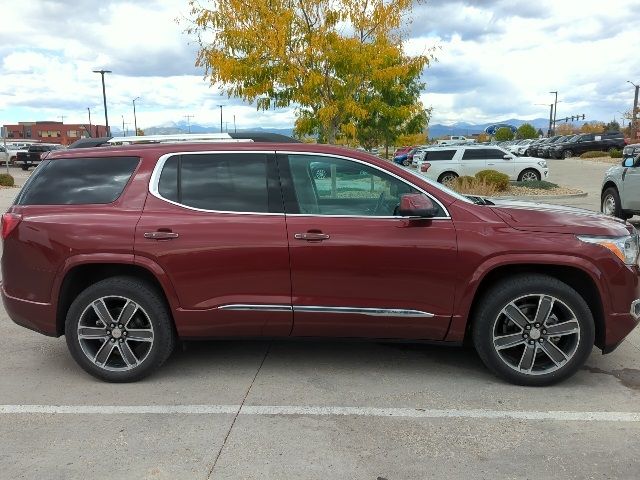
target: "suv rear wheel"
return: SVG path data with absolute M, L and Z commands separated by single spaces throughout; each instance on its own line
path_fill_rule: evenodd
M 455 172 L 445 172 L 438 177 L 438 182 L 444 184 L 449 183 L 455 180 L 455 179 L 459 177 Z
M 584 299 L 570 286 L 552 277 L 538 274 L 528 274 L 510 278 L 495 285 L 485 294 L 477 308 L 473 326 L 473 341 L 480 358 L 490 370 L 510 382 L 518 385 L 543 386 L 558 382 L 574 374 L 586 361 L 594 344 L 595 330 L 593 317 Z
M 144 282 L 130 277 L 112 277 L 99 282 L 87 288 L 73 302 L 67 314 L 65 326 L 66 341 L 71 354 L 76 362 L 86 371 L 97 378 L 112 382 L 126 382 L 138 380 L 146 376 L 163 364 L 173 350 L 175 340 L 171 320 L 165 304 L 160 296 Z
M 562 153 L 562 157 L 566 159 L 566 158 L 570 158 L 573 157 L 573 151 L 570 149 L 566 150 L 565 149 Z

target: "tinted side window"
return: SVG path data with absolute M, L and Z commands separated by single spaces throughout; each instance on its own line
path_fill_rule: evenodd
M 183 205 L 206 210 L 269 213 L 267 162 L 267 154 L 251 154 L 233 153 L 231 154 L 193 154 L 170 157 L 165 163 L 158 183 L 158 192 L 163 197 Z
M 463 154 L 463 160 L 482 160 L 487 158 L 486 149 L 466 149 Z
M 16 202 L 21 205 L 53 205 L 76 204 L 107 204 L 117 200 L 139 162 L 139 157 L 105 157 L 103 158 L 85 158 L 57 159 L 43 163 L 34 172 L 29 180 L 25 185 Z
M 457 150 L 434 150 L 432 151 L 427 151 L 425 156 L 425 160 L 452 160 Z

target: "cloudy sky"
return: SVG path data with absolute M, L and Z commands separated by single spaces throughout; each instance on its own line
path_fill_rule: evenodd
M 625 81 L 640 83 L 640 57 L 637 52 L 639 0 L 485 0 L 467 1 L 430 0 L 415 6 L 411 22 L 406 25 L 408 53 L 420 53 L 433 46 L 438 46 L 438 61 L 423 73 L 427 86 L 421 100 L 433 109 L 432 123 L 485 122 L 516 118 L 529 119 L 548 116 L 548 105 L 553 99 L 550 90 L 559 90 L 558 117 L 585 113 L 588 119 L 609 121 L 632 107 L 633 87 Z M 138 125 L 143 128 L 183 120 L 185 115 L 194 115 L 192 122 L 218 124 L 220 103 L 226 120 L 231 123 L 235 114 L 238 127 L 291 127 L 294 119 L 292 108 L 261 112 L 237 99 L 228 99 L 204 79 L 201 71 L 194 67 L 196 44 L 183 32 L 187 24 L 175 22 L 188 13 L 188 0 L 0 0 L 0 124 L 65 117 L 65 122 L 87 122 L 87 107 L 91 108 L 93 122 L 104 118 L 100 77 L 91 71 L 102 68 L 114 71 L 106 79 L 110 124 L 121 125 L 123 119 L 133 125 L 131 100 L 137 96 Z

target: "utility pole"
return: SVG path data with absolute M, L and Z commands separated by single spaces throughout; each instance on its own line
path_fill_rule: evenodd
M 101 74 L 103 97 L 103 98 L 105 117 L 105 123 L 107 134 L 107 136 L 111 136 L 110 128 L 109 128 L 107 108 L 106 97 L 105 83 L 104 76 L 105 73 L 112 73 L 111 71 L 107 70 L 96 70 L 92 72 Z
M 127 134 L 126 136 L 125 125 L 124 117 L 122 114 L 122 128 L 123 134 L 126 138 Z
M 218 105 L 220 109 L 220 133 L 223 133 L 223 122 L 222 111 L 223 105 Z
M 557 103 L 558 91 L 552 91 L 548 93 L 552 93 L 555 94 L 555 98 L 553 110 L 553 134 L 555 135 L 556 124 L 557 110 Z
M 237 133 L 236 126 L 236 117 L 234 113 L 233 117 L 234 133 Z
M 192 118 L 194 118 L 194 115 L 186 115 L 183 117 L 187 119 L 188 127 L 188 133 L 191 133 L 190 120 Z
M 89 120 L 89 137 L 92 138 L 92 127 L 91 114 L 90 107 L 87 107 L 88 114 Z
M 634 103 L 632 112 L 631 121 L 632 139 L 635 141 L 638 137 L 638 127 L 636 117 L 637 112 L 638 114 L 638 103 L 640 86 L 630 81 L 626 82 L 632 84 L 635 88 Z
M 61 118 L 61 123 L 65 124 L 64 123 L 64 120 L 65 116 L 63 115 L 62 115 L 57 118 Z
M 133 103 L 134 123 L 135 133 L 134 131 L 134 136 L 137 136 L 138 134 L 137 120 L 136 113 L 136 109 L 135 102 L 141 98 L 139 97 L 137 97 L 133 99 L 132 103 Z

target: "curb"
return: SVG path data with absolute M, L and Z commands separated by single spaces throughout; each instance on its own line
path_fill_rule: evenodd
M 535 200 L 539 199 L 543 200 L 548 199 L 554 200 L 587 197 L 589 193 L 585 192 L 580 193 L 560 195 L 539 195 L 517 196 L 501 196 L 489 197 L 492 198 L 502 199 L 509 200 Z

